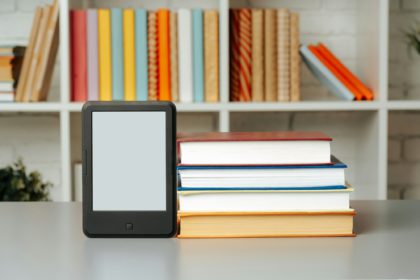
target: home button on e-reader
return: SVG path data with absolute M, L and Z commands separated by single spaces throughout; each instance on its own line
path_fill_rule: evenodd
M 129 231 L 133 231 L 134 227 L 132 223 L 126 223 L 126 230 Z

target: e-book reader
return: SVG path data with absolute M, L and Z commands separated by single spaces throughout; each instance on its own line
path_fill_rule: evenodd
M 82 145 L 83 169 L 83 231 L 89 237 L 172 237 L 176 232 L 176 110 L 171 102 L 87 102 L 84 106 L 82 112 L 82 123 L 83 141 Z

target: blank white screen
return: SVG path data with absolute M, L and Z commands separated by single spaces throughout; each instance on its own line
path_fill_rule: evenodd
M 166 211 L 166 159 L 165 112 L 92 112 L 92 167 L 93 211 Z

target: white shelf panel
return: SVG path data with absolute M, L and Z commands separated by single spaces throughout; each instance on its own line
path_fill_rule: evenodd
M 38 103 L 0 103 L 0 113 L 3 112 L 56 112 L 60 112 L 62 108 L 61 103 L 55 102 L 40 102 Z
M 247 111 L 245 112 L 272 111 L 348 111 L 371 110 L 377 110 L 380 108 L 380 104 L 377 102 L 358 102 L 336 101 L 302 101 L 300 102 L 295 102 L 281 103 L 277 102 L 271 103 L 267 103 L 263 102 L 259 103 L 232 103 L 226 104 L 229 111 L 234 112 Z
M 224 103 L 176 103 L 177 111 L 180 112 L 218 112 L 222 111 L 239 112 L 243 111 L 246 112 L 271 111 L 349 111 L 378 110 L 380 107 L 380 103 L 376 102 L 357 102 L 335 101 L 303 101 L 301 102 L 290 102 L 286 103 L 272 102 L 250 103 L 241 102 L 235 103 L 236 102 Z M 83 105 L 83 103 L 69 103 L 67 104 L 63 104 L 65 109 L 74 112 L 80 112 Z
M 396 100 L 394 101 L 389 101 L 387 102 L 387 106 L 388 110 L 420 110 L 420 100 Z

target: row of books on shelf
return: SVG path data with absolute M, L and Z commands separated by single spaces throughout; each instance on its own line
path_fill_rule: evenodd
M 1 91 L 5 91 L 8 94 L 7 101 L 27 102 L 32 101 L 46 101 L 51 84 L 55 61 L 58 49 L 59 38 L 58 29 L 58 21 L 59 9 L 58 0 L 54 0 L 53 4 L 37 7 L 33 19 L 31 32 L 29 36 L 28 44 L 26 48 L 23 47 L 5 48 L 5 59 L 0 72 L 0 83 Z
M 354 210 L 350 208 L 350 193 L 354 190 L 345 183 L 345 170 L 347 166 L 331 155 L 330 148 L 331 138 L 319 132 L 236 132 L 232 133 L 206 133 L 182 135 L 178 138 L 179 163 L 177 168 L 179 176 L 178 197 L 179 238 L 238 237 L 316 236 L 354 236 L 353 225 Z
M 300 101 L 300 67 L 299 46 L 300 42 L 299 19 L 299 14 L 285 8 L 275 9 L 234 9 L 230 11 L 230 101 L 249 101 L 260 102 L 264 101 L 275 102 Z
M 143 9 L 128 9 L 113 8 L 105 9 L 71 10 L 70 14 L 71 64 L 71 96 L 73 101 L 100 100 L 104 101 L 117 100 L 152 100 L 183 102 L 217 102 L 219 98 L 219 17 L 216 10 L 188 9 L 180 9 L 176 11 L 170 11 L 166 9 L 160 9 L 156 11 L 147 11 Z

